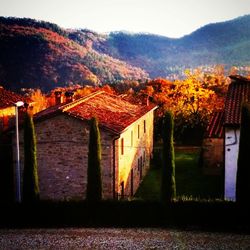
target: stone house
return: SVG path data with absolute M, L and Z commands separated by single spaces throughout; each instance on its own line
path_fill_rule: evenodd
M 155 105 L 151 104 L 147 105 L 137 105 L 129 102 L 116 95 L 112 95 L 102 91 L 98 91 L 80 99 L 51 107 L 35 115 L 34 120 L 37 139 L 37 151 L 38 171 L 40 191 L 40 198 L 44 200 L 79 200 L 84 199 L 86 194 L 89 129 L 89 121 L 93 116 L 98 119 L 101 136 L 102 156 L 101 163 L 102 167 L 103 195 L 104 199 L 113 199 L 126 198 L 134 195 L 142 179 L 149 168 L 150 160 L 153 148 L 153 124 Z M 22 128 L 20 134 L 20 143 L 21 167 L 23 164 L 23 153 Z
M 236 184 L 237 166 L 239 146 L 240 135 L 241 113 L 241 108 L 243 103 L 250 101 L 250 79 L 237 75 L 230 76 L 231 82 L 228 88 L 227 94 L 225 100 L 224 115 L 218 116 L 217 114 L 217 123 L 214 119 L 216 118 L 214 116 L 210 123 L 210 129 L 209 126 L 207 130 L 211 132 L 210 144 L 211 142 L 210 149 L 211 148 L 209 157 L 204 158 L 203 159 L 205 163 L 211 169 L 211 162 L 216 162 L 216 154 L 220 156 L 223 151 L 224 171 L 224 199 L 235 200 L 236 196 Z M 215 158 L 209 162 L 205 160 L 209 158 Z M 208 138 L 203 140 L 205 144 Z M 214 133 L 213 131 L 217 131 L 219 133 Z M 223 132 L 221 137 L 222 130 Z M 215 135 L 217 135 L 217 139 Z

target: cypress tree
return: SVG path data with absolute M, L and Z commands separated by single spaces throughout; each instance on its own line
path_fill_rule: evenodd
M 33 120 L 32 116 L 30 114 L 26 113 L 24 119 L 24 128 L 23 126 L 24 132 L 24 162 L 23 183 L 23 201 L 29 203 L 31 203 L 39 200 L 39 185 L 38 180 L 37 159 L 36 138 Z
M 171 112 L 166 112 L 164 118 L 163 117 L 162 130 L 163 147 L 162 154 L 162 170 L 161 191 L 161 198 L 163 202 L 169 202 L 176 197 L 175 173 L 175 157 L 174 153 L 173 134 L 174 125 L 173 116 Z
M 96 118 L 92 118 L 90 124 L 89 145 L 88 160 L 87 181 L 87 192 L 86 199 L 93 202 L 96 201 L 100 201 L 102 198 L 102 186 L 101 165 L 101 150 L 100 133 L 98 125 L 98 122 Z
M 240 139 L 239 147 L 238 162 L 237 172 L 236 189 L 236 201 L 239 203 L 249 204 L 250 184 L 250 169 L 249 165 L 250 143 L 250 104 L 245 104 L 242 106 L 241 117 Z

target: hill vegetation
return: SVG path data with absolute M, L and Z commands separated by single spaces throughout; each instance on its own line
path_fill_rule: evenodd
M 93 49 L 87 39 L 85 43 L 80 44 L 74 41 L 70 37 L 70 31 L 67 31 L 54 24 L 36 21 L 31 19 L 7 18 L 0 17 L 0 78 L 0 82 L 4 87 L 18 90 L 21 88 L 40 88 L 44 90 L 49 90 L 58 86 L 63 86 L 77 83 L 83 85 L 97 85 L 104 82 L 111 82 L 124 79 L 143 79 L 149 77 L 143 70 L 131 66 L 124 62 L 106 55 L 103 55 Z
M 250 14 L 230 21 L 207 25 L 186 36 L 176 39 L 169 38 L 150 34 L 135 34 L 120 32 L 115 32 L 111 33 L 104 39 L 94 41 L 94 48 L 103 53 L 105 53 L 125 61 L 132 65 L 140 67 L 148 72 L 152 78 L 159 77 L 168 77 L 175 74 L 179 75 L 184 69 L 191 68 L 195 68 L 199 66 L 208 66 L 222 64 L 227 68 L 234 66 L 250 65 Z
M 75 84 L 94 86 L 107 83 L 115 83 L 126 80 L 134 80 L 161 77 L 171 79 L 184 78 L 184 70 L 200 67 L 209 69 L 219 64 L 228 69 L 235 66 L 244 70 L 249 70 L 250 60 L 250 14 L 230 21 L 207 25 L 186 36 L 176 39 L 150 34 L 136 34 L 121 32 L 114 32 L 107 34 L 99 34 L 93 31 L 85 29 L 62 29 L 56 24 L 24 18 L 8 18 L 0 17 L 0 84 L 7 88 L 18 90 L 22 88 L 39 88 L 43 90 L 50 90 L 57 87 Z

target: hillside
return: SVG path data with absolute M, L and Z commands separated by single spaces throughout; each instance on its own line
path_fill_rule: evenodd
M 39 87 L 44 90 L 48 90 L 58 86 L 63 86 L 73 83 L 95 85 L 106 82 L 110 83 L 125 79 L 140 79 L 162 77 L 170 78 L 174 76 L 180 77 L 184 69 L 210 65 L 223 64 L 227 68 L 234 66 L 250 66 L 250 14 L 230 21 L 206 25 L 190 34 L 178 39 L 173 39 L 151 34 L 136 34 L 120 32 L 114 32 L 104 35 L 85 29 L 76 30 L 72 29 L 68 30 L 61 28 L 55 24 L 30 19 L 10 18 L 0 17 L 0 85 L 15 90 L 25 87 Z
M 72 83 L 95 85 L 101 83 L 124 79 L 141 79 L 149 77 L 143 70 L 131 66 L 126 63 L 107 55 L 101 54 L 93 49 L 88 38 L 85 43 L 74 42 L 71 38 L 73 31 L 67 31 L 54 24 L 36 21 L 31 19 L 7 18 L 0 17 L 0 85 L 15 90 L 22 88 L 39 87 L 44 90 L 49 90 L 57 86 L 64 86 Z
M 219 23 L 211 24 L 205 26 L 188 35 L 178 39 L 172 39 L 165 37 L 148 34 L 134 34 L 119 32 L 110 33 L 106 38 L 101 40 L 95 39 L 93 47 L 100 52 L 105 53 L 125 61 L 132 65 L 140 67 L 148 72 L 151 77 L 167 76 L 171 74 L 180 73 L 180 71 L 186 68 L 190 68 L 205 65 L 223 64 L 227 67 L 234 65 L 250 65 L 250 14 L 233 20 Z

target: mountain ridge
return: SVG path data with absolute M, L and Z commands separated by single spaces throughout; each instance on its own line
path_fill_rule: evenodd
M 68 31 L 61 28 L 57 25 L 41 21 L 37 21 L 32 19 L 8 18 L 0 17 L 0 83 L 4 87 L 16 90 L 23 88 L 40 88 L 47 91 L 59 86 L 65 86 L 70 84 L 91 85 L 98 85 L 102 83 L 128 79 L 148 79 L 148 74 L 141 69 L 132 66 L 125 62 L 107 55 L 103 55 L 93 49 L 87 40 L 85 44 L 80 44 L 70 39 Z
M 112 56 L 128 62 L 135 66 L 139 66 L 149 73 L 151 77 L 168 77 L 172 72 L 167 69 L 178 66 L 180 71 L 187 68 L 197 67 L 203 65 L 222 64 L 228 67 L 235 65 L 250 64 L 250 53 L 249 49 L 250 39 L 250 15 L 246 15 L 228 21 L 215 23 L 206 25 L 189 34 L 179 38 L 171 38 L 154 35 L 136 34 L 114 33 L 110 33 L 104 44 L 93 44 L 98 51 L 107 53 Z M 239 54 L 235 51 L 236 47 L 241 50 Z M 234 56 L 227 57 L 231 52 Z M 144 59 L 148 64 L 143 64 Z M 140 47 L 137 51 L 138 42 Z M 158 44 L 157 48 L 154 44 Z
M 0 70 L 0 83 L 5 87 L 15 88 L 28 87 L 39 87 L 46 90 L 61 85 L 66 85 L 74 83 L 97 85 L 101 83 L 110 83 L 126 79 L 144 79 L 160 77 L 169 78 L 180 75 L 184 69 L 221 64 L 228 68 L 241 65 L 250 65 L 250 15 L 246 15 L 228 21 L 208 24 L 181 38 L 172 38 L 148 33 L 114 32 L 102 34 L 86 29 L 63 29 L 56 24 L 25 18 L 8 18 L 0 17 Z

